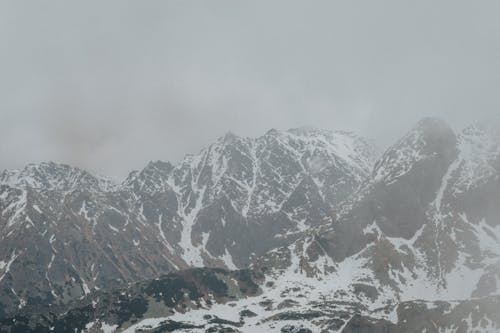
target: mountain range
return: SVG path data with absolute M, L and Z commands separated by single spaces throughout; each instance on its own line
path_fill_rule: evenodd
M 500 332 L 500 134 L 493 126 L 475 124 L 457 133 L 442 120 L 426 117 L 382 154 L 367 140 L 349 132 L 301 128 L 285 131 L 271 130 L 259 138 L 242 138 L 229 133 L 195 155 L 188 155 L 177 165 L 159 161 L 149 163 L 143 170 L 132 173 L 119 185 L 74 167 L 52 163 L 32 164 L 21 170 L 3 171 L 0 176 L 0 330 L 8 332 L 173 332 L 281 332 L 286 333 L 341 332 Z

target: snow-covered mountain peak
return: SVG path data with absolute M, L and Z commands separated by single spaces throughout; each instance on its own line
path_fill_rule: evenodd
M 134 171 L 130 173 L 121 186 L 131 188 L 137 192 L 144 191 L 148 193 L 156 191 L 160 191 L 165 189 L 167 180 L 170 176 L 171 172 L 174 167 L 171 163 L 158 160 L 149 162 L 146 167 L 139 171 Z
M 114 187 L 114 182 L 104 177 L 97 177 L 84 170 L 64 164 L 49 162 L 43 162 L 36 164 L 29 164 L 22 169 L 6 170 L 0 173 L 0 184 L 7 185 L 11 187 L 20 188 L 30 187 L 35 189 L 52 190 L 67 192 L 77 189 L 84 189 L 94 191 L 100 190 L 107 191 Z
M 290 129 L 283 132 L 276 131 L 274 135 L 280 138 L 279 142 L 286 144 L 295 150 L 299 150 L 298 155 L 301 156 L 306 155 L 311 156 L 315 159 L 322 155 L 326 154 L 339 162 L 342 161 L 359 172 L 369 174 L 377 156 L 377 150 L 374 146 L 374 144 L 352 132 L 344 131 L 335 131 L 320 129 L 308 126 Z
M 396 143 L 396 144 L 389 148 L 377 162 L 373 174 L 373 181 L 390 184 L 400 177 L 406 174 L 418 163 L 425 160 L 456 153 L 456 144 L 457 138 L 453 131 L 446 122 L 436 118 L 424 118 Z
M 264 135 L 265 136 L 274 136 L 279 135 L 283 132 L 275 128 L 271 128 L 271 129 L 267 131 Z

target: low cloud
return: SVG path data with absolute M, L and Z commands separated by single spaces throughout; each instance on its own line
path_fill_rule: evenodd
M 179 161 L 185 153 L 195 152 L 228 130 L 244 136 L 257 136 L 272 128 L 286 128 L 308 125 L 331 129 L 349 129 L 378 140 L 382 146 L 388 144 L 424 115 L 443 117 L 457 128 L 477 120 L 495 118 L 499 110 L 498 85 L 500 81 L 500 22 L 497 18 L 500 7 L 498 1 L 483 1 L 480 5 L 467 1 L 422 1 L 410 5 L 395 1 L 369 2 L 347 2 L 325 1 L 305 2 L 280 0 L 237 3 L 230 1 L 191 2 L 174 1 L 130 2 L 124 1 L 72 3 L 57 0 L 42 4 L 7 1 L 0 5 L 0 163 L 0 169 L 20 167 L 27 163 L 48 160 L 74 164 L 118 178 L 152 159 Z

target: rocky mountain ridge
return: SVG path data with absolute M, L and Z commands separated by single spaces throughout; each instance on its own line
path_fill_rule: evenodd
M 214 283 L 232 297 L 216 298 L 211 291 L 198 292 L 195 297 L 181 297 L 183 306 L 158 307 L 158 298 L 172 288 L 159 288 L 156 297 L 146 291 L 149 284 L 158 284 L 153 280 L 116 291 L 113 295 L 93 293 L 72 308 L 71 313 L 48 314 L 45 322 L 29 320 L 29 315 L 20 313 L 16 321 L 31 329 L 40 323 L 40 333 L 54 325 L 73 323 L 74 318 L 85 318 L 73 328 L 86 332 L 271 332 L 294 333 L 333 332 L 500 332 L 500 322 L 500 137 L 497 131 L 487 126 L 473 125 L 456 134 L 443 120 L 424 119 L 379 158 L 357 189 L 332 212 L 331 219 L 302 231 L 290 243 L 276 247 L 255 260 L 244 275 L 252 281 L 253 292 L 246 295 L 247 288 L 238 285 L 239 278 L 227 279 L 228 274 L 241 274 L 224 270 L 202 269 L 203 273 L 215 277 Z M 132 303 L 138 300 L 144 304 L 141 313 L 131 314 Z M 130 314 L 123 319 L 119 318 L 116 307 Z M 191 295 L 188 287 L 174 289 L 185 295 Z M 9 317 L 4 324 L 8 329 L 15 327 Z M 170 280 L 176 274 L 159 279 Z
M 225 267 L 232 269 L 245 267 L 254 259 L 275 247 L 291 243 L 309 226 L 330 222 L 333 207 L 348 196 L 368 174 L 374 161 L 373 148 L 363 139 L 349 132 L 332 132 L 306 128 L 283 131 L 271 130 L 262 137 L 251 139 L 228 134 L 195 155 L 189 155 L 177 165 L 159 161 L 149 163 L 143 170 L 131 173 L 123 183 L 117 184 L 74 167 L 53 163 L 31 164 L 21 170 L 0 172 L 0 291 L 0 317 L 27 305 L 62 304 L 81 297 L 93 291 L 154 277 L 168 272 L 195 266 Z

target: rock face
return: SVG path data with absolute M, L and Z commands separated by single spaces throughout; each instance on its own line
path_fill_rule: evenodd
M 245 267 L 255 258 L 276 247 L 291 244 L 306 228 L 331 222 L 331 212 L 336 205 L 347 198 L 369 174 L 374 162 L 373 148 L 364 140 L 349 132 L 332 132 L 301 128 L 282 132 L 273 129 L 260 138 L 250 139 L 227 134 L 196 155 L 190 155 L 177 165 L 161 162 L 150 162 L 143 170 L 131 173 L 123 183 L 117 184 L 79 169 L 54 163 L 30 165 L 21 170 L 0 172 L 0 317 L 26 305 L 65 303 L 99 289 L 107 289 L 122 284 L 156 277 L 163 273 L 195 266 L 224 267 L 232 269 Z

